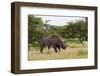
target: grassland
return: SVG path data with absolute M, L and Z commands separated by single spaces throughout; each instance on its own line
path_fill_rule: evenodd
M 88 53 L 87 42 L 82 43 L 72 42 L 68 42 L 68 44 L 67 42 L 68 46 L 65 50 L 61 49 L 62 50 L 57 53 L 55 53 L 53 48 L 52 47 L 49 51 L 46 47 L 44 50 L 42 55 L 39 50 L 40 50 L 39 47 L 30 47 L 29 51 L 28 52 L 28 60 L 32 61 L 33 60 L 48 60 L 63 59 L 78 59 L 87 58 L 88 57 Z

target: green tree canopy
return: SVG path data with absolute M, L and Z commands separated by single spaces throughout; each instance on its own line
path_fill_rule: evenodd
M 63 37 L 64 39 L 75 38 L 79 39 L 80 42 L 83 43 L 83 41 L 88 39 L 88 29 L 87 18 L 85 18 L 82 20 L 70 21 L 66 23 L 68 24 L 61 26 L 48 24 L 48 22 L 51 20 L 42 21 L 44 20 L 40 17 L 32 15 L 28 15 L 28 43 L 34 44 L 38 44 L 38 43 L 40 40 L 42 36 L 50 36 L 55 34 Z

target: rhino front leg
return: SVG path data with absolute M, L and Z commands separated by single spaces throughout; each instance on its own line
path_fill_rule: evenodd
M 58 47 L 59 51 L 61 51 L 60 47 Z
M 57 53 L 57 49 L 58 48 L 54 47 L 55 52 Z
M 61 46 L 57 45 L 56 46 L 59 51 L 61 51 L 60 47 Z

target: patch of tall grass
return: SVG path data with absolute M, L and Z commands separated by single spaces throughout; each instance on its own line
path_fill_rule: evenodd
M 74 42 L 67 42 L 68 46 L 68 47 L 73 48 L 78 48 L 82 47 L 87 48 L 88 46 L 86 41 L 82 42 L 84 43 Z
M 78 49 L 77 56 L 82 57 L 87 57 L 88 56 L 88 52 L 89 51 L 85 50 L 80 49 L 79 51 Z
M 28 60 L 50 60 L 63 59 L 74 59 L 87 58 L 88 57 L 88 53 L 87 48 L 68 48 L 65 50 L 62 49 L 62 50 L 57 53 L 56 54 L 54 50 L 52 47 L 49 51 L 46 47 L 41 55 L 40 51 L 29 51 L 28 54 Z

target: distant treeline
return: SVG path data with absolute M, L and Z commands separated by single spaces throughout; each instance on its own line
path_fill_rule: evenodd
M 48 24 L 48 21 L 50 20 L 48 20 L 44 22 L 43 21 L 41 17 L 37 17 L 33 15 L 28 15 L 28 43 L 31 44 L 35 45 L 38 44 L 39 40 L 40 42 L 41 37 L 46 36 L 50 36 L 55 34 L 56 35 L 63 37 L 65 39 L 75 38 L 76 40 L 76 38 L 81 42 L 79 43 L 83 43 L 83 41 L 87 41 L 88 37 L 88 25 L 87 18 L 86 18 L 82 20 L 77 20 L 73 22 L 74 21 L 69 21 L 69 22 L 65 24 L 67 25 L 60 26 L 56 26 Z

